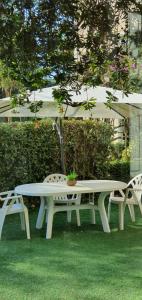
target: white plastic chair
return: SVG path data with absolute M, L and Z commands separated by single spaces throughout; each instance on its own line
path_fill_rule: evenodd
M 110 221 L 111 206 L 112 202 L 114 204 L 118 204 L 119 208 L 119 226 L 120 230 L 124 230 L 124 213 L 126 205 L 128 205 L 129 210 L 131 218 L 132 221 L 135 222 L 135 216 L 134 205 L 138 205 L 141 213 L 142 215 L 142 205 L 141 201 L 142 191 L 142 174 L 140 174 L 136 176 L 128 183 L 126 193 L 125 193 L 121 190 L 118 191 L 120 195 L 121 196 L 115 196 L 115 194 L 113 191 L 110 195 L 108 207 L 108 218 Z
M 14 191 L 8 191 L 0 193 L 0 201 L 4 202 L 3 203 L 2 207 L 0 209 L 0 238 L 1 240 L 2 231 L 6 215 L 14 214 L 16 213 L 20 213 L 21 225 L 22 230 L 26 230 L 27 235 L 27 239 L 30 239 L 30 232 L 29 223 L 28 210 L 26 206 L 24 204 L 23 199 L 21 195 L 14 195 Z
M 55 204 L 63 203 L 67 205 L 68 206 L 72 205 L 77 204 L 79 205 L 81 201 L 81 195 L 79 194 L 72 194 L 70 195 L 65 195 L 55 196 L 54 199 L 54 206 L 57 207 L 57 205 Z M 66 176 L 62 174 L 51 174 L 46 177 L 43 182 L 53 183 L 57 183 L 66 184 Z M 47 211 L 47 207 L 45 204 L 44 197 L 39 197 L 41 198 L 41 202 L 39 211 L 38 216 L 36 228 L 42 228 L 45 212 L 46 209 Z M 80 226 L 80 216 L 79 209 L 76 209 L 77 225 Z M 70 224 L 71 220 L 71 215 L 72 211 L 68 210 L 67 211 L 67 220 Z M 62 206 L 58 206 L 58 211 L 63 211 L 62 208 Z

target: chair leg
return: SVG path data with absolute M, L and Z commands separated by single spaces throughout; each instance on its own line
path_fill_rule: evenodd
M 134 205 L 130 204 L 132 205 L 128 204 L 128 206 L 131 218 L 132 222 L 135 222 L 135 216 Z
M 76 212 L 77 224 L 79 228 L 81 225 L 80 218 L 80 214 L 79 209 L 76 209 Z
M 72 211 L 67 211 L 67 222 L 70 223 L 71 223 L 71 219 Z
M 80 216 L 79 209 L 76 209 L 76 212 L 77 224 L 79 227 L 81 225 L 80 218 Z M 71 223 L 72 211 L 67 211 L 67 222 L 70 223 Z M 69 203 L 68 205 L 70 205 Z
M 140 209 L 141 215 L 142 213 L 142 206 L 141 202 L 138 202 L 138 204 Z
M 42 218 L 42 223 L 43 225 L 44 217 L 45 215 L 45 221 L 47 224 L 48 214 L 47 210 L 48 210 L 47 208 L 45 211 L 44 209 L 43 220 Z M 46 211 L 46 216 L 45 214 Z
M 91 210 L 92 224 L 96 224 L 96 220 L 95 209 L 93 207 Z
M 119 228 L 120 230 L 124 230 L 124 212 L 125 208 L 124 207 L 124 203 L 123 202 L 118 204 L 119 208 Z
M 20 213 L 21 227 L 22 231 L 23 230 L 27 229 L 25 227 L 25 222 L 24 213 L 22 213 L 24 212 Z
M 5 218 L 6 214 L 5 213 L 1 213 L 3 214 L 0 214 L 0 241 L 1 239 L 2 231 Z
M 29 220 L 28 209 L 26 208 L 24 208 L 25 222 L 27 237 L 27 239 L 30 239 L 30 233 Z

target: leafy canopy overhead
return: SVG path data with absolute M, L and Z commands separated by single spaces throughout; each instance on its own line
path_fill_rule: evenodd
M 0 5 L 0 61 L 9 69 L 8 76 L 10 79 L 18 82 L 26 89 L 30 91 L 47 86 L 51 80 L 62 88 L 55 92 L 60 105 L 64 102 L 71 104 L 70 96 L 66 89 L 68 85 L 72 89 L 79 90 L 82 84 L 93 86 L 98 85 L 106 85 L 115 88 L 122 89 L 126 94 L 134 89 L 133 82 L 130 76 L 129 71 L 133 61 L 129 55 L 127 38 L 128 34 L 128 11 L 135 11 L 142 12 L 142 6 L 141 1 L 123 0 L 116 0 L 112 1 L 108 0 L 74 0 L 70 1 L 64 0 L 1 0 Z M 63 91 L 66 98 L 63 97 Z

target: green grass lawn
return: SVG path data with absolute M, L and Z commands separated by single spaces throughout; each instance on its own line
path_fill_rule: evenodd
M 30 211 L 31 231 L 32 238 L 30 241 L 25 239 L 25 233 L 20 230 L 19 216 L 8 216 L 4 227 L 2 239 L 0 243 L 0 300 L 42 300 L 46 299 L 57 300 L 91 300 L 138 300 L 142 299 L 142 218 L 137 210 L 137 222 L 132 225 L 127 211 L 126 218 L 126 226 L 125 231 L 121 232 L 117 230 L 117 210 L 115 207 L 112 212 L 113 216 L 111 225 L 112 231 L 110 234 L 103 233 L 98 215 L 97 225 L 89 225 L 89 212 L 81 212 L 82 225 L 79 229 L 76 227 L 75 216 L 71 225 L 66 224 L 66 213 L 58 213 L 55 217 L 53 232 L 53 239 L 49 240 L 45 240 L 45 227 L 41 230 L 36 230 L 35 226 L 37 211 Z

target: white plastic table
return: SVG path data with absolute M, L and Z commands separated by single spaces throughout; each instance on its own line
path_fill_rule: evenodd
M 61 194 L 66 194 L 66 195 L 78 193 L 76 194 L 89 194 L 99 192 L 100 194 L 98 200 L 98 205 L 94 205 L 94 208 L 99 210 L 100 215 L 104 232 L 110 233 L 110 229 L 106 212 L 104 202 L 106 196 L 110 194 L 110 192 L 123 189 L 127 187 L 126 183 L 118 181 L 106 180 L 84 180 L 82 181 L 78 181 L 75 186 L 69 186 L 65 184 L 55 183 L 35 183 L 20 185 L 15 188 L 15 193 L 26 196 L 34 196 L 45 197 L 48 205 L 48 213 L 47 224 L 46 239 L 50 239 L 52 235 L 53 212 L 54 202 L 53 197 Z M 79 210 L 86 209 L 90 209 L 90 203 L 84 204 L 69 206 L 69 210 L 75 210 L 77 207 Z M 36 228 L 39 228 L 38 219 L 37 220 Z M 66 206 L 65 209 L 66 211 Z

